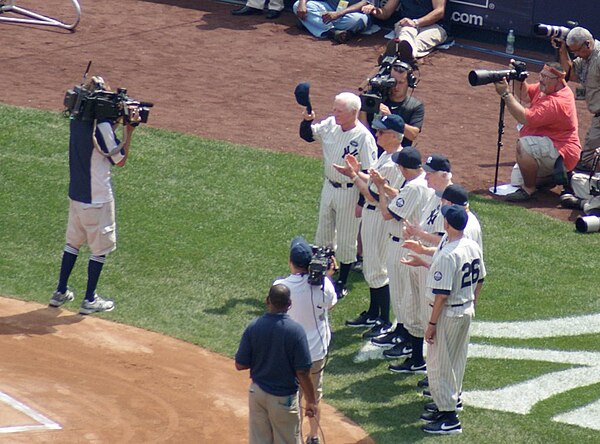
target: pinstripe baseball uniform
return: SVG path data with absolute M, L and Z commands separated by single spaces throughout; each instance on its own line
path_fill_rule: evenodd
M 433 344 L 428 344 L 428 370 L 429 386 L 435 403 L 440 411 L 455 411 L 462 385 L 466 363 L 469 339 L 469 329 L 474 310 L 475 286 L 484 279 L 486 272 L 481 249 L 476 242 L 463 236 L 440 247 L 434 255 L 432 264 L 429 270 L 427 281 L 429 303 L 433 305 L 437 295 L 447 295 L 445 306 L 437 320 L 436 335 Z
M 433 189 L 429 188 L 425 179 L 425 172 L 414 179 L 406 182 L 400 189 L 398 195 L 390 201 L 388 208 L 393 218 L 387 221 L 387 229 L 389 234 L 387 262 L 390 288 L 390 300 L 393 310 L 398 322 L 402 323 L 409 332 L 416 337 L 419 331 L 422 338 L 423 330 L 420 318 L 419 295 L 411 285 L 409 277 L 409 271 L 410 267 L 401 263 L 400 259 L 406 256 L 411 251 L 401 247 L 403 240 L 403 219 L 415 224 L 419 223 L 422 212 L 427 202 L 434 193 Z
M 377 147 L 374 137 L 362 123 L 358 122 L 355 127 L 347 131 L 343 131 L 340 125 L 336 124 L 335 118 L 331 116 L 316 124 L 312 124 L 311 128 L 314 139 L 321 142 L 323 151 L 325 176 L 321 196 L 318 225 L 315 242 L 320 246 L 334 245 L 338 261 L 342 263 L 351 263 L 356 261 L 357 239 L 360 221 L 353 215 L 359 196 L 359 192 L 350 179 L 334 169 L 333 164 L 344 164 L 344 157 L 348 154 L 353 154 L 359 161 L 363 170 L 370 169 L 377 159 Z
M 441 197 L 434 193 L 428 201 L 421 215 L 420 228 L 427 233 L 435 234 L 440 233 L 445 234 L 444 227 L 444 218 L 440 211 L 442 205 L 441 201 Z M 424 267 L 410 267 L 409 272 L 409 276 L 414 287 L 418 289 L 420 314 L 419 318 L 422 323 L 423 333 L 430 318 L 431 311 L 426 296 L 427 289 L 426 284 L 428 269 Z M 434 246 L 429 244 L 424 242 L 425 245 Z M 440 242 L 442 238 L 440 235 Z
M 388 284 L 388 276 L 386 263 L 387 255 L 387 249 L 389 244 L 387 231 L 385 228 L 385 222 L 377 205 L 367 202 L 364 207 L 362 218 L 362 225 L 361 234 L 363 249 L 363 275 L 370 288 L 379 288 Z M 379 158 L 374 168 L 386 179 L 392 187 L 399 188 L 404 179 L 398 168 L 396 163 L 392 160 L 392 153 L 384 152 Z M 369 190 L 372 196 L 378 201 L 379 197 L 377 188 L 374 183 L 369 182 Z

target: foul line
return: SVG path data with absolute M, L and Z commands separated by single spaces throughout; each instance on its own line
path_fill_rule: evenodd
M 28 416 L 39 423 L 35 425 L 15 426 L 0 427 L 0 434 L 5 433 L 14 433 L 19 432 L 46 429 L 47 430 L 57 430 L 63 428 L 58 424 L 8 395 L 0 391 L 0 401 Z

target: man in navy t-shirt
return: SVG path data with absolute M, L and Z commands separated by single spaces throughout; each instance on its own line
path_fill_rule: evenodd
M 249 393 L 250 444 L 286 443 L 295 444 L 299 442 L 300 430 L 298 392 L 298 383 L 302 387 L 306 400 L 305 414 L 310 417 L 315 416 L 317 410 L 314 389 L 309 373 L 312 362 L 305 331 L 300 324 L 292 320 L 286 313 L 291 305 L 290 289 L 282 284 L 277 284 L 272 286 L 266 299 L 267 313 L 251 322 L 244 331 L 235 359 L 236 370 L 250 370 L 251 383 Z

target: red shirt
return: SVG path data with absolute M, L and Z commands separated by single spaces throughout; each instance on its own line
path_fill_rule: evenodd
M 531 101 L 530 107 L 525 109 L 525 115 L 528 123 L 522 127 L 519 133 L 521 137 L 528 136 L 546 136 L 550 138 L 557 150 L 563 158 L 565 166 L 568 171 L 573 170 L 580 157 L 581 148 L 578 133 L 578 122 L 574 96 L 572 91 L 568 86 L 548 96 L 540 92 L 539 83 L 525 85 Z

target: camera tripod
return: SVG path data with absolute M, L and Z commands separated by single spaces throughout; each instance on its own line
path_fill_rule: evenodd
M 498 124 L 497 152 L 496 158 L 495 171 L 494 183 L 493 192 L 495 195 L 497 192 L 497 187 L 499 168 L 500 156 L 501 150 L 503 146 L 502 137 L 504 133 L 504 129 L 505 127 L 504 123 L 505 105 L 504 99 L 500 98 L 500 104 Z
M 18 23 L 37 25 L 53 26 L 73 31 L 80 21 L 81 15 L 81 9 L 78 0 L 71 0 L 72 4 L 75 9 L 76 15 L 74 22 L 69 24 L 65 23 L 53 18 L 16 6 L 17 0 L 0 0 L 0 22 Z M 30 18 L 8 17 L 3 16 L 3 14 L 8 12 L 22 15 Z

